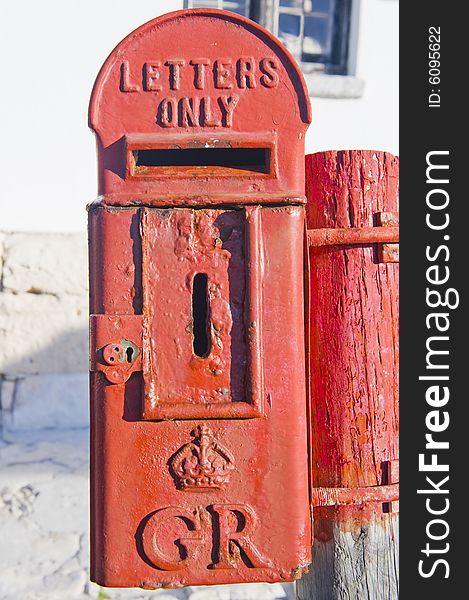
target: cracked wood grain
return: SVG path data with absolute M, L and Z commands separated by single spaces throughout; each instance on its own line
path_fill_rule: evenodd
M 311 443 L 312 481 L 314 487 L 335 488 L 356 488 L 386 484 L 385 465 L 398 458 L 398 263 L 379 263 L 376 244 L 363 244 L 311 247 L 310 252 L 312 439 Z M 318 507 L 314 509 L 315 542 L 310 573 L 298 583 L 298 598 L 320 600 L 394 600 L 398 594 L 397 559 L 397 514 L 382 512 L 387 507 L 379 502 L 360 505 Z M 367 228 L 378 224 L 377 212 L 398 210 L 398 159 L 388 153 L 371 151 L 329 151 L 306 156 L 307 223 L 309 229 L 330 228 Z

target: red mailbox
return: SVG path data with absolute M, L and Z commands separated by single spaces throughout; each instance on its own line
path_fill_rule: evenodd
M 92 580 L 106 586 L 149 588 L 259 581 L 289 581 L 299 577 L 310 563 L 311 527 L 307 455 L 304 272 L 304 134 L 310 120 L 309 100 L 302 75 L 287 50 L 265 30 L 243 17 L 216 9 L 173 12 L 145 24 L 122 41 L 106 61 L 95 83 L 90 106 L 90 125 L 97 135 L 99 167 L 99 199 L 89 206 L 91 321 Z

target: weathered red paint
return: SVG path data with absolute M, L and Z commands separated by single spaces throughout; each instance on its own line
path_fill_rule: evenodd
M 391 503 L 399 498 L 399 483 L 387 484 L 366 487 L 344 488 L 335 487 L 333 488 L 313 488 L 312 501 L 313 506 L 325 506 L 364 505 L 372 503 Z
M 111 54 L 97 78 L 90 106 L 90 123 L 97 135 L 100 199 L 89 208 L 90 258 L 92 469 L 91 548 L 92 580 L 106 586 L 157 588 L 188 585 L 290 580 L 299 577 L 310 561 L 311 536 L 307 455 L 303 264 L 304 236 L 304 134 L 310 118 L 308 97 L 302 76 L 287 51 L 265 30 L 237 15 L 220 11 L 200 10 L 172 13 L 151 21 L 126 38 Z M 195 352 L 194 330 L 197 312 L 193 306 L 195 276 L 207 281 L 206 297 L 197 300 L 208 305 L 206 351 Z
M 304 203 L 304 159 L 298 160 L 304 150 L 304 132 L 310 120 L 309 98 L 301 72 L 286 49 L 268 32 L 251 21 L 232 13 L 206 9 L 174 12 L 147 23 L 124 39 L 103 65 L 96 81 L 90 105 L 89 121 L 98 138 L 99 190 L 105 204 L 133 204 L 144 201 L 145 205 L 240 204 L 240 194 L 247 193 L 242 204 Z M 253 173 L 250 177 L 236 166 L 230 168 L 158 167 L 137 167 L 133 153 L 139 150 L 189 148 L 239 148 L 271 148 L 271 168 L 264 172 Z M 202 105 L 207 116 L 207 99 L 210 99 L 210 116 L 203 122 L 183 118 L 188 110 L 184 99 L 194 108 Z M 228 122 L 222 118 L 227 97 L 235 98 L 236 105 Z M 175 104 L 174 119 L 168 123 L 161 105 Z M 197 175 L 197 190 L 188 195 L 188 184 Z M 149 69 L 153 83 L 148 85 Z
M 359 532 L 361 525 L 368 523 L 398 498 L 398 477 L 395 466 L 398 458 L 398 264 L 380 260 L 380 242 L 397 241 L 396 218 L 382 220 L 379 215 L 396 215 L 398 208 L 398 159 L 388 153 L 369 151 L 329 151 L 306 156 L 307 217 L 310 266 L 310 308 L 311 413 L 312 495 L 316 538 L 326 540 L 332 536 L 332 523 L 348 531 Z M 335 245 L 329 244 L 329 239 L 335 239 Z M 334 232 L 328 237 L 328 228 Z
M 311 246 L 343 245 L 358 244 L 399 242 L 399 228 L 396 226 L 380 227 L 346 228 L 325 228 L 311 229 L 307 231 L 308 241 Z

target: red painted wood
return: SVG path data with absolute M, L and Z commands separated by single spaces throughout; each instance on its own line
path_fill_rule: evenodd
M 385 462 L 398 458 L 398 263 L 378 263 L 376 244 L 359 245 L 310 247 L 311 338 L 312 426 L 312 483 L 317 488 L 360 488 L 388 483 L 384 478 Z M 307 225 L 309 229 L 340 228 L 368 228 L 377 224 L 376 212 L 398 210 L 398 159 L 388 153 L 371 151 L 329 151 L 306 156 Z M 332 530 L 331 523 L 339 523 L 343 529 L 353 531 L 382 511 L 382 503 L 315 508 L 315 536 L 324 540 L 330 539 Z

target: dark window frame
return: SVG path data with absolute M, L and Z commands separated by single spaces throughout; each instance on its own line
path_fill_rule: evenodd
M 295 57 L 301 64 L 306 72 L 314 72 L 337 75 L 348 75 L 349 50 L 350 38 L 350 28 L 352 12 L 352 0 L 336 0 L 333 16 L 331 51 L 329 55 L 308 55 L 302 51 L 300 56 Z M 277 25 L 274 21 L 279 15 L 279 0 L 247 0 L 249 4 L 249 18 L 271 31 L 277 30 Z M 184 0 L 184 6 L 188 7 L 192 4 L 191 0 Z
M 348 75 L 349 50 L 350 44 L 350 33 L 352 6 L 352 0 L 337 0 L 333 22 L 333 26 L 332 49 L 330 59 L 326 66 L 326 72 L 333 74 Z

